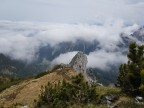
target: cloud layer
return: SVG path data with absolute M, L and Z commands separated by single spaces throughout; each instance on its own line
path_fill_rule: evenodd
M 116 20 L 111 22 L 107 21 L 102 25 L 98 25 L 80 24 L 60 24 L 41 23 L 23 22 L 1 21 L 0 22 L 0 53 L 6 54 L 14 59 L 25 61 L 29 63 L 37 59 L 38 57 L 39 49 L 42 47 L 49 45 L 53 46 L 53 47 L 59 43 L 64 42 L 71 41 L 75 42 L 78 39 L 82 39 L 86 41 L 91 42 L 96 39 L 99 43 L 100 50 L 95 51 L 90 53 L 88 56 L 88 67 L 98 67 L 102 69 L 101 67 L 102 65 L 104 69 L 108 69 L 108 65 L 112 65 L 114 63 L 126 62 L 126 56 L 122 55 L 120 51 L 114 52 L 117 48 L 117 44 L 122 41 L 120 35 L 122 32 L 128 35 L 139 28 L 139 26 L 135 24 L 131 26 L 124 26 L 124 22 L 120 20 Z M 68 63 L 71 59 L 76 53 L 77 52 L 68 52 L 70 53 L 63 54 L 58 57 L 54 60 L 53 59 L 53 63 Z M 64 58 L 66 57 L 67 59 Z
M 88 67 L 96 67 L 102 69 L 109 69 L 109 65 L 111 65 L 119 63 L 124 62 L 127 60 L 125 56 L 119 50 L 115 52 L 116 49 L 118 49 L 117 44 L 122 41 L 120 35 L 122 33 L 124 33 L 128 35 L 139 28 L 140 27 L 136 24 L 135 24 L 131 26 L 125 26 L 123 22 L 124 21 L 119 20 L 113 21 L 115 20 L 111 21 L 107 21 L 103 23 L 105 24 L 100 25 L 96 25 L 96 24 L 92 25 L 79 23 L 80 24 L 72 24 L 54 23 L 56 24 L 48 23 L 40 23 L 24 22 L 2 21 L 0 21 L 0 53 L 2 53 L 11 57 L 11 58 L 20 60 L 25 61 L 29 63 L 37 59 L 39 55 L 39 50 L 40 48 L 48 45 L 48 44 L 52 46 L 53 47 L 59 43 L 69 41 L 76 42 L 77 39 L 82 39 L 86 41 L 91 42 L 94 40 L 98 40 L 100 49 L 90 53 L 88 56 Z M 69 63 L 72 58 L 76 53 L 77 52 L 68 52 L 70 53 L 63 54 L 53 60 L 52 63 Z

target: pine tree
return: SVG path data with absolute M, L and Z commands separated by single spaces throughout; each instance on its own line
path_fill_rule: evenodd
M 128 62 L 127 64 L 123 64 L 119 67 L 119 71 L 118 82 L 120 85 L 122 89 L 123 90 L 130 93 L 134 93 L 140 91 L 138 90 L 144 88 L 144 77 L 143 79 L 144 75 L 143 71 L 144 69 L 144 45 L 138 45 L 135 43 L 130 43 L 129 48 L 129 52 L 127 56 L 128 58 Z

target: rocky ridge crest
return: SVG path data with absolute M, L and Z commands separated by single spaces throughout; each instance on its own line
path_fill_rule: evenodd
M 88 60 L 86 54 L 85 54 L 82 52 L 78 52 L 73 58 L 69 64 L 69 66 L 73 68 L 76 72 L 81 73 L 82 73 L 87 81 L 89 82 L 93 81 L 92 82 L 94 81 L 89 75 L 87 71 L 87 66 Z

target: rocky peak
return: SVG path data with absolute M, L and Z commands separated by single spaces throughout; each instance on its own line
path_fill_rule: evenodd
M 85 77 L 86 80 L 89 80 L 89 78 L 88 78 L 86 70 L 87 70 L 86 66 L 88 61 L 87 58 L 87 56 L 82 52 L 78 52 L 73 58 L 69 64 L 71 68 L 72 67 L 76 72 L 82 73 Z
M 73 58 L 69 64 L 70 68 L 71 66 L 75 71 L 83 74 L 85 78 L 88 82 L 93 82 L 97 80 L 93 79 L 92 78 L 89 74 L 88 74 L 86 66 L 88 62 L 87 57 L 83 52 L 78 52 Z
M 69 64 L 75 71 L 82 73 L 86 73 L 86 67 L 88 60 L 87 62 L 87 57 L 84 53 L 83 55 L 83 52 L 78 52 L 73 58 Z

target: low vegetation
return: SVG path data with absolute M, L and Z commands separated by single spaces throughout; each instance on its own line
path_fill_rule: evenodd
M 50 108 L 66 108 L 70 106 L 72 106 L 76 104 L 81 106 L 86 105 L 91 103 L 92 104 L 96 104 L 97 102 L 97 97 L 98 97 L 96 93 L 95 85 L 94 84 L 90 85 L 84 79 L 83 75 L 81 74 L 78 75 L 74 77 L 72 77 L 70 81 L 63 80 L 63 81 L 58 83 L 54 85 L 48 83 L 48 85 L 42 89 L 42 94 L 41 94 L 38 102 L 36 106 L 38 107 L 45 108 L 49 107 Z
M 41 77 L 49 73 L 49 71 L 46 71 L 42 72 L 36 75 L 35 78 L 36 79 Z
M 36 79 L 41 77 L 52 72 L 54 72 L 58 69 L 61 68 L 61 65 L 55 65 L 52 69 L 42 72 L 36 75 L 35 78 Z

